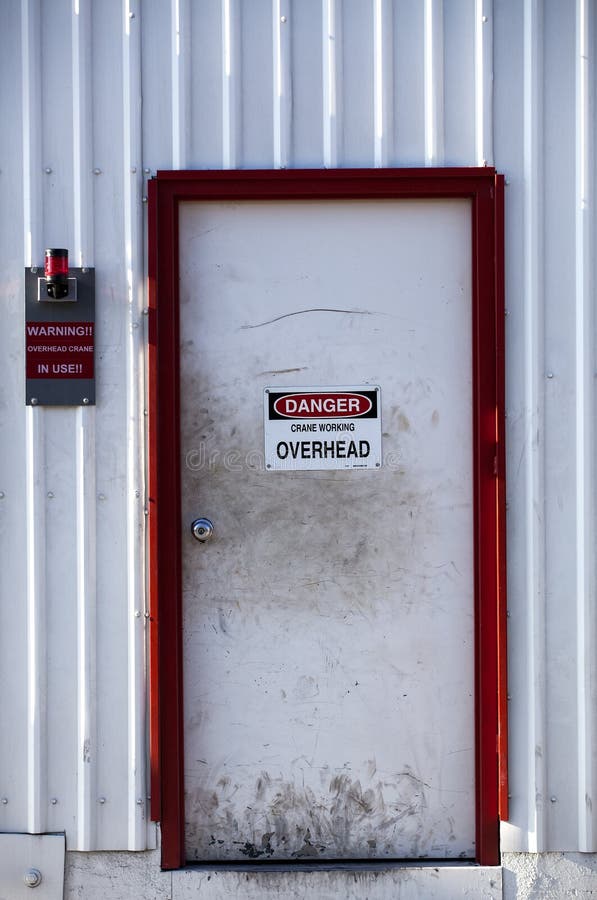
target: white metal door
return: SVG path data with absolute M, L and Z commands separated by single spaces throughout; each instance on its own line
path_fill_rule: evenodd
M 186 840 L 188 859 L 474 858 L 473 570 L 470 205 L 465 200 L 204 202 L 182 204 L 180 215 L 183 557 Z M 383 465 L 375 470 L 268 472 L 263 465 L 265 387 L 305 387 L 378 384 L 382 400 Z M 200 515 L 214 522 L 214 538 L 201 545 L 191 534 L 190 523 Z

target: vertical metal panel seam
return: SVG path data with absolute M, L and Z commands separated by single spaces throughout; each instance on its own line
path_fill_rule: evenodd
M 93 193 L 91 169 L 92 169 L 91 66 L 92 39 L 91 34 L 91 12 L 89 4 L 76 4 L 72 14 L 72 75 L 73 97 L 73 128 L 74 142 L 73 151 L 74 217 L 74 248 L 75 266 L 91 265 L 91 256 L 93 249 Z
M 543 32 L 540 0 L 526 0 L 524 14 L 524 171 L 525 188 L 524 209 L 524 297 L 525 456 L 526 597 L 522 599 L 527 612 L 527 694 L 529 727 L 527 741 L 527 804 L 529 851 L 538 852 L 545 848 L 546 760 L 546 647 L 545 614 L 545 517 L 544 426 L 545 422 L 544 361 L 544 319 L 542 310 L 543 220 L 541 148 L 543 144 L 542 41 Z
M 141 27 L 139 6 L 133 11 L 128 0 L 124 0 L 122 7 L 124 16 L 123 39 L 123 82 L 124 156 L 123 160 L 125 256 L 127 287 L 127 341 L 126 346 L 127 398 L 127 530 L 128 702 L 128 849 L 133 850 L 145 849 L 147 843 L 145 826 L 147 801 L 146 794 L 145 717 L 144 562 L 143 556 L 144 524 L 144 485 L 142 459 L 141 403 L 143 395 L 143 353 L 142 330 L 139 325 L 143 294 L 142 272 L 143 268 L 141 194 Z
M 444 63 L 443 40 L 443 0 L 424 0 L 424 90 L 425 122 L 425 166 L 441 166 L 444 160 L 444 90 L 443 77 Z
M 577 791 L 578 813 L 578 849 L 587 853 L 594 849 L 593 808 L 593 734 L 594 726 L 591 646 L 595 636 L 594 597 L 594 528 L 593 471 L 594 431 L 592 422 L 594 406 L 594 351 L 592 303 L 591 238 L 590 217 L 592 209 L 589 176 L 589 161 L 591 157 L 589 101 L 589 67 L 592 61 L 589 44 L 589 0 L 576 0 L 576 151 L 575 206 L 576 382 L 576 565 L 578 758 Z
M 272 0 L 273 74 L 273 136 L 274 146 L 273 150 L 274 168 L 285 168 L 289 165 L 290 155 L 291 99 L 291 53 L 290 30 L 292 26 L 289 11 L 290 4 L 289 0 Z
M 174 169 L 184 169 L 188 163 L 188 139 L 189 115 L 188 100 L 190 88 L 189 57 L 190 33 L 190 10 L 188 0 L 171 0 L 171 51 L 172 73 L 172 164 Z
M 476 0 L 475 9 L 475 150 L 476 162 L 478 166 L 493 165 L 494 156 L 493 147 L 493 0 Z
M 323 163 L 326 168 L 335 168 L 338 163 L 338 146 L 340 130 L 340 119 L 338 107 L 339 97 L 338 87 L 339 79 L 338 63 L 341 56 L 339 52 L 339 18 L 340 12 L 336 0 L 323 0 L 322 7 L 322 52 L 323 94 Z
M 41 525 L 45 519 L 44 497 L 45 489 L 45 434 L 43 412 L 40 408 L 26 407 L 26 460 L 27 482 L 26 512 L 27 530 L 27 725 L 27 828 L 30 833 L 42 833 L 46 830 L 47 774 L 46 740 L 47 728 L 47 702 L 46 641 L 45 548 L 45 530 Z
M 89 850 L 95 847 L 96 818 L 94 800 L 97 760 L 96 681 L 96 532 L 95 408 L 78 407 L 76 411 L 76 524 L 77 546 L 77 751 L 76 761 L 77 781 L 76 850 Z M 74 255 L 77 265 L 91 265 L 93 252 L 93 215 L 91 175 L 92 159 L 91 82 L 91 11 L 88 4 L 76 4 L 72 13 L 73 154 L 74 220 Z
M 374 146 L 374 167 L 386 167 L 392 151 L 391 143 L 393 134 L 393 45 L 392 41 L 393 31 L 393 16 L 391 0 L 374 0 Z
M 240 42 L 239 38 L 241 9 L 238 0 L 221 0 L 222 37 L 222 169 L 236 169 L 240 155 L 238 144 L 240 133 Z
M 46 741 L 47 725 L 47 676 L 45 566 L 45 414 L 42 408 L 27 407 L 25 411 L 26 421 L 26 515 L 27 619 L 27 827 L 29 832 L 40 833 L 46 831 L 47 775 Z M 40 9 L 39 0 L 21 0 L 22 79 L 23 89 L 23 191 L 25 266 L 37 261 L 41 251 L 42 202 L 40 185 L 41 169 L 41 122 Z
M 95 457 L 95 410 L 79 407 L 76 412 L 76 505 L 77 527 L 77 665 L 78 682 L 77 699 L 78 713 L 76 850 L 90 850 L 95 848 L 96 821 L 94 799 L 97 763 L 96 698 L 96 556 Z

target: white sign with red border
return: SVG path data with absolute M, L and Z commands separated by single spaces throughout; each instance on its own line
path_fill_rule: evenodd
M 266 387 L 264 393 L 265 448 L 266 470 L 336 470 L 380 468 L 382 463 L 381 438 L 381 390 L 375 385 L 359 386 L 282 388 Z

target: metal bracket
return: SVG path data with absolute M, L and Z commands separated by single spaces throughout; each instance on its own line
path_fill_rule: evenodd
M 51 834 L 37 835 L 12 833 L 2 833 L 0 837 L 0 898 L 10 898 L 10 900 L 62 900 L 64 887 L 65 837 L 61 834 Z

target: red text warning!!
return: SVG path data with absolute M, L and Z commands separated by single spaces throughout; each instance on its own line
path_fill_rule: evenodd
M 26 375 L 28 379 L 94 379 L 94 324 L 85 322 L 68 323 L 26 322 Z

